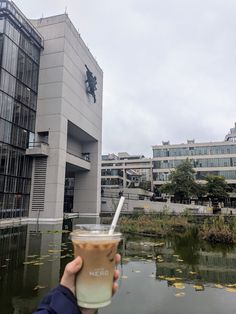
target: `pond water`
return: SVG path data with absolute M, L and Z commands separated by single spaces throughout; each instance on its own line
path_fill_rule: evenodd
M 126 236 L 120 248 L 123 258 L 120 266 L 121 276 L 118 293 L 114 297 L 111 305 L 98 312 L 104 314 L 116 314 L 121 313 L 132 314 L 147 313 L 152 314 L 156 313 L 165 314 L 235 314 L 236 302 L 236 247 L 226 246 L 212 246 L 204 242 L 199 241 L 193 231 L 181 237 L 176 236 L 166 240 L 160 239 Z M 31 314 L 41 299 L 49 290 L 57 285 L 65 266 L 72 258 L 72 248 L 68 232 L 75 222 L 65 221 L 63 225 L 25 225 L 8 228 L 0 229 L 0 314 Z

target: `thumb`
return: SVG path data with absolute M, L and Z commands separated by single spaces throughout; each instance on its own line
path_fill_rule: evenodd
M 67 264 L 65 269 L 64 274 L 66 273 L 66 275 L 75 275 L 79 270 L 80 272 L 80 270 L 82 266 L 82 260 L 80 256 L 77 257 L 71 262 Z

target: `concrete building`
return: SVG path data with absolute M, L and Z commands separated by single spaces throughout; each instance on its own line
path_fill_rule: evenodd
M 7 143 L 8 137 L 0 139 L 2 151 L 7 146 L 9 151 L 15 150 L 15 145 L 21 145 L 19 151 L 25 163 L 26 179 L 19 173 L 19 178 L 27 180 L 26 201 L 21 203 L 21 209 L 18 217 L 29 217 L 33 221 L 59 221 L 63 220 L 65 181 L 74 182 L 70 192 L 70 211 L 79 212 L 81 216 L 98 216 L 100 209 L 100 195 L 101 185 L 100 178 L 101 160 L 102 109 L 103 72 L 66 14 L 29 21 L 12 2 L 1 1 L 1 34 L 4 44 L 2 50 L 10 61 L 2 59 L 2 71 L 8 75 L 4 68 L 10 62 L 15 66 L 16 78 L 16 84 L 20 84 L 22 96 L 15 93 L 15 86 L 9 86 L 10 82 L 9 77 L 0 85 L 1 92 L 6 93 L 5 89 L 12 93 L 13 103 L 19 98 L 19 104 L 23 103 L 25 95 L 24 109 L 28 108 L 27 118 L 28 126 L 21 126 L 19 135 L 20 143 Z M 17 49 L 11 45 L 5 53 L 5 42 L 9 41 L 9 36 L 16 36 L 20 36 L 20 44 L 21 46 L 21 36 L 27 43 L 26 48 L 20 46 L 14 56 L 14 61 L 12 52 Z M 7 185 L 6 180 L 1 177 L 0 204 L 1 212 L 6 212 L 6 203 Z M 11 218 L 16 217 L 13 209 L 20 206 L 14 204 L 22 193 L 15 190 L 14 203 L 9 203 L 7 208 L 8 214 L 0 215 L 0 218 Z M 4 120 L 4 134 L 6 134 L 6 116 L 2 112 L 8 112 L 5 108 L 1 113 L 1 121 Z M 17 123 L 13 108 L 12 120 L 13 129 Z M 22 74 L 18 69 L 22 63 L 22 53 L 25 59 L 23 66 Z M 33 63 L 32 74 L 28 69 L 28 63 Z M 35 57 L 29 54 L 34 47 Z M 33 48 L 27 53 L 29 42 Z M 7 24 L 11 25 L 11 30 L 7 29 Z M 25 96 L 29 89 L 30 97 Z M 23 137 L 25 129 L 28 136 Z M 9 161 L 13 160 L 10 154 Z M 29 82 L 32 77 L 33 83 Z M 0 157 L 4 156 L 5 150 Z M 23 30 L 27 25 L 27 30 Z
M 193 140 L 189 140 L 184 144 L 170 144 L 169 142 L 165 142 L 161 145 L 152 146 L 153 152 L 153 177 L 154 185 L 159 186 L 167 182 L 171 170 L 172 170 L 181 163 L 188 158 L 192 163 L 193 167 L 196 172 L 196 180 L 201 183 L 205 182 L 205 177 L 210 174 L 219 175 L 223 176 L 229 185 L 236 186 L 236 140 L 235 142 L 236 134 L 236 124 L 226 136 L 224 141 L 220 142 L 197 143 Z
M 117 155 L 113 154 L 103 155 L 102 157 L 101 170 L 101 182 L 102 188 L 121 188 L 138 187 L 141 182 L 152 182 L 152 160 L 144 157 L 143 155 L 131 155 L 125 152 L 122 152 Z

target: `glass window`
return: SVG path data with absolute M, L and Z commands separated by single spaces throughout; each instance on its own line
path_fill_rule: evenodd
M 25 62 L 25 54 L 23 52 L 19 51 L 18 58 L 18 62 L 17 77 L 18 78 L 22 81 L 24 82 L 24 78 Z
M 11 40 L 6 37 L 5 37 L 3 53 L 2 66 L 5 69 L 9 72 L 14 76 L 16 76 L 17 68 L 18 49 L 18 48 Z
M 18 45 L 19 43 L 20 36 L 20 32 L 11 24 L 9 20 L 7 20 L 6 23 L 6 31 L 5 31 L 8 36 Z

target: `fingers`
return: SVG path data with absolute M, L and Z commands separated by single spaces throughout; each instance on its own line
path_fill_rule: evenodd
M 120 274 L 119 270 L 115 270 L 114 273 L 114 281 L 118 280 L 120 275 Z
M 72 293 L 75 293 L 75 278 L 77 273 L 78 273 L 82 266 L 82 261 L 81 257 L 78 257 L 71 262 L 67 264 L 62 277 L 61 281 L 61 285 L 65 286 L 66 287 L 72 291 Z
M 121 255 L 120 254 L 116 254 L 115 256 L 115 260 L 116 264 L 120 263 L 121 259 Z
M 112 288 L 112 295 L 113 295 L 117 292 L 118 288 L 118 286 L 117 282 L 114 282 Z
M 112 295 L 113 295 L 117 292 L 118 288 L 118 285 L 116 281 L 119 279 L 120 275 L 120 274 L 119 270 L 115 270 L 114 273 L 113 280 L 114 280 L 112 288 Z M 115 259 L 117 265 L 120 262 L 121 258 L 120 254 L 116 254 Z

